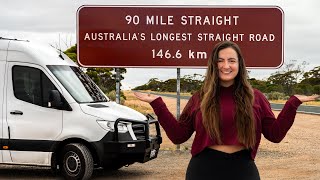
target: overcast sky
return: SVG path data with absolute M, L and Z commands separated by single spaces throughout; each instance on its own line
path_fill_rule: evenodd
M 68 0 L 29 0 L 25 1 L 19 0 L 0 0 L 0 37 L 5 37 L 16 38 L 40 41 L 54 45 L 58 45 L 60 36 L 60 45 L 62 49 L 66 48 L 65 44 L 70 45 L 74 45 L 76 41 L 76 13 L 78 8 L 82 5 L 275 5 L 281 7 L 284 11 L 285 15 L 284 36 L 285 47 L 284 51 L 285 57 L 285 62 L 293 59 L 299 62 L 308 61 L 307 71 L 320 65 L 320 48 L 319 44 L 320 40 L 320 22 L 319 13 L 320 1 L 316 0 L 292 1 L 261 0 L 253 1 L 237 0 L 232 1 L 224 0 L 225 1 L 203 0 L 163 0 L 159 1 L 141 0 L 132 1 L 128 0 L 109 1 L 105 0 L 98 1 Z M 146 69 L 138 68 L 127 68 L 127 72 L 125 78 L 122 82 L 122 89 L 132 88 L 139 85 L 145 84 L 151 78 L 157 78 L 164 80 L 171 78 L 176 78 L 176 69 L 168 69 L 150 68 Z M 268 77 L 275 70 L 252 70 L 249 76 L 261 79 Z M 181 76 L 197 73 L 204 75 L 205 70 L 193 69 L 181 69 Z

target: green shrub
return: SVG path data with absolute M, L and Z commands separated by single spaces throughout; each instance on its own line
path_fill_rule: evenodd
M 276 92 L 270 92 L 272 93 L 268 93 L 266 94 L 268 99 L 271 100 L 284 100 L 288 98 L 284 93 Z

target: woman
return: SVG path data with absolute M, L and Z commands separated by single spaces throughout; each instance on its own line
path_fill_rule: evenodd
M 278 144 L 283 139 L 293 123 L 298 106 L 303 102 L 312 101 L 319 97 L 318 95 L 310 96 L 295 95 L 291 96 L 278 116 L 278 118 L 275 117 L 265 96 L 259 91 L 251 87 L 247 79 L 247 72 L 242 54 L 237 44 L 229 41 L 217 43 L 208 61 L 208 67 L 204 83 L 200 91 L 194 94 L 189 100 L 180 117 L 179 121 L 169 112 L 161 97 L 154 95 L 135 92 L 136 97 L 141 100 L 150 103 L 156 114 L 160 123 L 173 143 L 180 144 L 188 140 L 195 130 L 196 132 L 191 151 L 192 157 L 189 163 L 186 174 L 186 179 L 232 179 L 255 180 L 260 179 L 259 173 L 254 161 L 261 138 L 261 133 L 269 140 Z

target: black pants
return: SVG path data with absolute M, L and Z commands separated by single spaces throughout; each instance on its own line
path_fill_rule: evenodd
M 260 180 L 259 173 L 254 161 L 251 159 L 249 150 L 242 150 L 231 154 L 207 148 L 197 155 L 191 158 L 187 169 L 186 176 L 186 180 Z

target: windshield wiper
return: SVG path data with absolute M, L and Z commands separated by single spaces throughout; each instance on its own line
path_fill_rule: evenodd
M 90 95 L 94 101 L 91 102 L 108 102 L 108 99 L 102 94 L 101 93 L 99 89 L 95 83 L 94 83 L 92 79 L 79 69 L 77 68 L 74 69 L 74 70 L 77 75 Z

